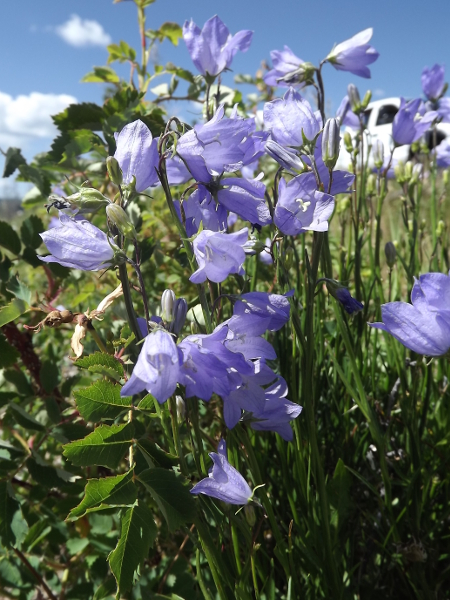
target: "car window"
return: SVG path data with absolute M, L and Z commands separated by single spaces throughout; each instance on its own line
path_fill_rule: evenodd
M 376 124 L 377 126 L 381 125 L 392 124 L 395 116 L 398 111 L 398 107 L 391 105 L 386 105 L 380 108 Z

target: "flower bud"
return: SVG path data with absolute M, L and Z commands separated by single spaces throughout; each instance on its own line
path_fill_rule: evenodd
M 447 186 L 449 181 L 449 177 L 450 173 L 449 174 L 449 169 L 445 169 L 443 172 L 442 177 L 443 175 L 443 182 L 445 186 Z
M 374 174 L 370 174 L 368 178 L 367 177 L 366 187 L 366 191 L 368 195 L 372 195 L 375 194 L 376 190 L 376 178 Z
M 186 412 L 186 408 L 185 403 L 182 397 L 178 395 L 176 395 L 175 400 L 176 398 L 176 403 L 177 417 L 178 421 L 183 421 L 185 417 Z
M 344 286 L 338 282 L 334 280 L 330 279 L 324 279 L 329 293 L 342 304 L 345 311 L 350 315 L 360 311 L 364 308 L 363 304 L 351 296 L 350 291 Z
M 184 326 L 188 309 L 187 301 L 183 298 L 175 299 L 173 310 L 173 319 L 172 331 L 177 337 Z
M 340 132 L 339 121 L 334 118 L 329 118 L 326 122 L 323 132 L 322 139 L 322 158 L 325 165 L 328 169 L 332 169 L 335 166 L 339 156 L 340 140 Z
M 365 95 L 363 99 L 361 104 L 362 110 L 366 110 L 368 105 L 370 102 L 372 96 L 372 92 L 369 90 L 368 90 Z
M 397 258 L 397 254 L 395 246 L 393 242 L 391 241 L 390 241 L 386 243 L 385 247 L 385 251 L 386 261 L 391 270 L 396 263 Z
M 106 207 L 106 213 L 108 218 L 113 225 L 116 226 L 120 233 L 126 237 L 136 240 L 136 232 L 134 227 L 123 208 L 117 204 L 111 203 Z
M 414 224 L 412 219 L 409 219 L 407 224 L 409 233 L 413 233 Z
M 244 244 L 243 248 L 246 255 L 252 255 L 259 254 L 267 248 L 265 242 L 259 240 L 253 237 L 252 237 Z
M 341 214 L 348 210 L 349 209 L 351 200 L 349 196 L 347 196 L 337 201 L 337 206 L 336 211 L 337 209 L 337 214 Z
M 383 142 L 379 139 L 377 139 L 374 143 L 372 149 L 373 154 L 374 164 L 377 169 L 381 169 L 384 163 L 384 146 Z
M 407 161 L 405 165 L 405 180 L 408 182 L 410 182 L 413 174 L 413 164 L 411 161 Z
M 123 176 L 122 171 L 116 158 L 112 156 L 108 156 L 106 160 L 106 165 L 108 172 L 110 178 L 112 182 L 118 186 L 122 184 L 123 180 Z
M 425 230 L 427 226 L 427 221 L 424 219 L 422 219 L 420 225 L 419 224 L 419 229 L 421 232 L 425 231 Z
M 287 73 L 281 77 L 277 78 L 277 82 L 283 82 L 289 85 L 294 85 L 302 83 L 309 84 L 312 82 L 316 68 L 311 62 L 305 62 L 300 64 L 298 68 L 294 70 Z
M 171 289 L 166 289 L 163 293 L 161 299 L 161 315 L 162 319 L 165 324 L 171 324 L 174 318 L 174 306 L 176 299 L 175 293 Z
M 397 182 L 401 184 L 405 182 L 405 171 L 404 164 L 400 162 L 394 167 L 394 171 L 395 177 Z
M 440 238 L 445 231 L 446 230 L 446 226 L 444 222 L 445 221 L 440 220 L 437 225 L 436 232 L 437 237 Z
M 353 146 L 351 134 L 347 131 L 344 134 L 344 141 L 345 147 L 348 153 L 352 153 L 353 151 Z
M 272 140 L 268 140 L 265 147 L 266 152 L 273 158 L 285 169 L 289 171 L 295 171 L 293 170 L 302 171 L 304 166 L 301 160 L 295 152 L 291 149 L 285 148 L 276 142 Z
M 351 109 L 355 114 L 359 114 L 362 108 L 361 103 L 359 92 L 357 88 L 354 84 L 348 84 L 347 92 Z

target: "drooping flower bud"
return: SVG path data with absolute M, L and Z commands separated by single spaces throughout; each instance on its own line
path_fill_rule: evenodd
M 55 194 L 49 196 L 50 203 L 46 207 L 48 212 L 53 207 L 59 210 L 67 210 L 72 211 L 72 214 L 83 214 L 95 212 L 101 208 L 106 206 L 111 203 L 110 199 L 104 196 L 101 192 L 94 188 L 85 187 L 81 186 L 79 191 L 67 197 L 61 197 Z
M 385 247 L 385 251 L 386 261 L 391 270 L 396 263 L 397 259 L 397 252 L 394 243 L 390 241 L 386 243 Z
M 384 163 L 384 146 L 383 142 L 379 139 L 377 139 L 374 143 L 372 149 L 373 154 L 374 164 L 377 169 L 381 169 Z
M 362 109 L 360 96 L 358 88 L 353 84 L 348 84 L 347 92 L 351 109 L 355 114 L 359 114 Z
M 350 315 L 360 311 L 364 308 L 363 304 L 351 296 L 350 291 L 344 286 L 338 282 L 334 280 L 326 278 L 325 282 L 329 293 L 341 303 L 345 311 Z
M 108 218 L 114 226 L 116 226 L 120 233 L 126 237 L 136 240 L 137 237 L 135 229 L 128 216 L 124 209 L 117 204 L 111 203 L 106 207 L 106 213 Z
M 420 163 L 416 163 L 413 167 L 412 171 L 411 184 L 417 184 L 420 180 L 422 176 L 423 170 L 423 165 Z
M 327 119 L 322 136 L 322 158 L 325 165 L 328 169 L 332 169 L 335 166 L 339 156 L 340 140 L 340 133 L 339 135 L 340 128 L 338 119 L 334 118 Z
M 187 301 L 183 298 L 179 298 L 175 300 L 173 310 L 173 318 L 172 331 L 177 337 L 184 326 L 188 309 Z
M 299 65 L 297 69 L 290 71 L 287 73 L 276 79 L 276 83 L 284 83 L 288 85 L 294 85 L 302 83 L 309 85 L 313 80 L 314 75 L 316 68 L 312 63 L 308 62 L 304 62 Z
M 171 289 L 166 289 L 163 293 L 161 299 L 161 317 L 163 321 L 166 325 L 170 325 L 174 319 L 174 306 L 176 299 L 175 293 Z
M 186 406 L 184 401 L 182 397 L 178 395 L 175 396 L 176 402 L 177 418 L 180 422 L 184 420 L 186 413 Z
M 108 156 L 106 160 L 107 171 L 112 182 L 118 186 L 122 185 L 123 179 L 123 174 L 119 164 L 116 158 L 112 156 Z

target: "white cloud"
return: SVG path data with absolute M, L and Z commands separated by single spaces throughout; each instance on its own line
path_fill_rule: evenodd
M 382 98 L 387 95 L 384 89 L 376 88 L 373 92 L 373 96 L 376 98 Z
M 65 94 L 44 94 L 37 92 L 33 92 L 28 95 L 20 95 L 15 98 L 8 94 L 0 92 L 0 147 L 17 146 L 23 148 L 37 138 L 53 138 L 56 133 L 56 129 L 50 116 L 60 112 L 70 104 L 78 102 L 75 97 Z
M 109 34 L 105 32 L 102 25 L 96 21 L 87 19 L 83 20 L 78 15 L 73 14 L 68 21 L 56 27 L 56 33 L 67 43 L 73 46 L 79 47 L 94 46 L 98 45 L 103 47 L 111 43 L 111 38 Z

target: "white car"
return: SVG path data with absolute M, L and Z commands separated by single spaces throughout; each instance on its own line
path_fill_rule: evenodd
M 364 147 L 365 153 L 369 144 L 371 145 L 378 139 L 383 141 L 385 157 L 389 157 L 393 145 L 392 136 L 392 124 L 395 116 L 400 106 L 400 98 L 395 97 L 371 102 L 364 113 L 366 128 Z M 395 162 L 400 161 L 405 162 L 411 158 L 411 149 L 410 145 L 404 145 L 395 149 L 393 157 Z M 350 154 L 346 151 L 342 139 L 337 168 L 343 169 L 347 169 L 351 163 Z M 436 146 L 444 139 L 450 139 L 450 124 L 444 123 L 439 123 L 437 127 L 436 140 Z M 430 132 L 426 134 L 425 139 L 430 149 L 434 147 L 433 138 Z M 342 138 L 345 131 L 349 131 L 353 136 L 357 132 L 352 128 L 345 126 L 341 130 Z M 369 169 L 374 167 L 372 154 L 370 154 L 368 163 Z

